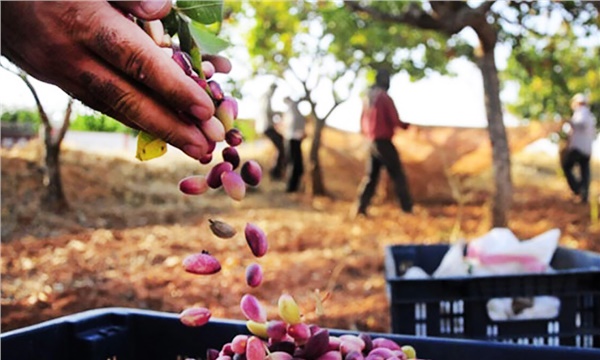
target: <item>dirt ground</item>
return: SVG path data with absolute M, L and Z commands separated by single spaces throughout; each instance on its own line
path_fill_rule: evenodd
M 489 202 L 491 187 L 489 144 L 485 130 L 414 127 L 397 138 L 416 203 L 414 214 L 405 215 L 387 195 L 382 183 L 367 218 L 354 219 L 349 214 L 363 171 L 365 143 L 359 136 L 326 129 L 321 159 L 329 196 L 313 198 L 306 193 L 286 194 L 284 184 L 264 178 L 260 186 L 250 191 L 242 202 L 235 202 L 216 190 L 196 198 L 179 193 L 177 183 L 184 176 L 206 172 L 208 168 L 183 157 L 176 149 L 163 158 L 140 164 L 131 153 L 120 156 L 87 153 L 65 147 L 61 157 L 64 187 L 71 209 L 62 215 L 39 211 L 43 182 L 39 148 L 35 142 L 18 149 L 2 150 L 2 167 L 1 328 L 2 332 L 88 309 L 117 306 L 179 312 L 192 305 L 207 306 L 216 318 L 243 319 L 238 303 L 244 293 L 253 293 L 266 304 L 271 318 L 276 317 L 276 301 L 283 292 L 291 293 L 301 306 L 306 320 L 326 327 L 388 332 L 390 325 L 383 260 L 385 246 L 396 244 L 431 244 L 463 238 L 470 240 L 490 230 Z M 591 220 L 590 207 L 578 203 L 569 192 L 552 156 L 519 152 L 543 128 L 512 130 L 514 199 L 509 228 L 521 239 L 527 239 L 553 228 L 560 229 L 562 246 L 600 251 L 600 224 Z M 222 262 L 222 271 L 210 277 L 185 273 L 180 263 L 185 256 L 206 249 Z M 269 252 L 262 259 L 253 258 L 242 235 L 246 222 L 256 223 L 268 234 Z M 255 260 L 262 265 L 266 276 L 260 288 L 250 289 L 244 282 L 244 267 Z M 228 240 L 218 239 L 209 232 L 208 219 L 224 220 L 238 229 L 238 235 Z M 270 147 L 248 144 L 241 148 L 242 159 L 257 159 L 266 168 L 270 160 Z M 315 291 L 332 295 L 324 304 L 325 315 L 315 316 Z M 600 194 L 597 163 L 592 190 Z M 309 143 L 304 143 L 307 155 Z

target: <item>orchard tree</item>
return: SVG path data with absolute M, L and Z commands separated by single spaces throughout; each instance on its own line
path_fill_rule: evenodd
M 436 42 L 439 37 L 436 33 L 412 32 L 403 32 L 402 25 L 378 23 L 372 26 L 355 27 L 347 11 L 332 2 L 284 1 L 273 2 L 251 1 L 243 6 L 243 16 L 253 22 L 247 41 L 256 74 L 271 74 L 297 84 L 303 100 L 310 104 L 310 117 L 316 120 L 309 158 L 312 192 L 317 195 L 326 193 L 318 155 L 321 142 L 321 134 L 328 118 L 338 106 L 348 99 L 355 89 L 364 70 L 371 73 L 378 67 L 391 68 L 392 64 L 407 71 L 414 78 L 424 77 L 426 70 L 424 64 L 446 74 L 447 57 L 442 48 L 432 48 L 419 56 L 398 57 L 400 49 L 410 53 L 407 48 L 421 48 L 424 41 Z M 327 89 L 330 95 L 324 98 L 322 89 Z M 331 31 L 332 25 L 336 25 L 335 38 Z M 356 47 L 343 45 L 351 40 Z M 409 35 L 398 36 L 404 33 Z M 399 58 L 403 60 L 395 62 Z
M 54 212 L 65 212 L 69 207 L 63 189 L 60 170 L 60 147 L 70 123 L 73 103 L 73 99 L 69 98 L 64 115 L 62 124 L 58 127 L 53 126 L 45 109 L 42 104 L 37 91 L 26 73 L 20 70 L 14 70 L 6 66 L 2 65 L 3 68 L 20 77 L 30 91 L 34 99 L 41 122 L 43 138 L 44 142 L 43 181 L 45 192 L 42 198 L 42 207 L 46 210 Z
M 447 39 L 446 44 L 450 50 L 458 34 L 468 28 L 474 30 L 479 43 L 472 49 L 470 59 L 476 63 L 482 74 L 485 106 L 487 115 L 489 136 L 492 149 L 492 159 L 494 175 L 494 192 L 492 206 L 492 224 L 495 228 L 508 226 L 508 216 L 512 201 L 512 184 L 509 146 L 503 118 L 502 105 L 500 98 L 500 81 L 495 60 L 496 48 L 499 42 L 514 39 L 515 35 L 508 30 L 512 27 L 519 29 L 523 27 L 535 28 L 536 24 L 532 21 L 521 21 L 528 14 L 540 14 L 546 11 L 559 11 L 561 16 L 568 16 L 568 20 L 588 19 L 586 23 L 595 22 L 589 19 L 589 11 L 597 12 L 592 2 L 536 2 L 514 1 L 505 2 L 487 1 L 482 2 L 446 1 L 403 2 L 397 1 L 368 1 L 344 1 L 345 7 L 356 14 L 356 21 L 371 25 L 378 22 L 390 24 L 405 24 L 416 30 L 425 30 L 434 31 Z M 431 47 L 430 43 L 424 42 L 424 46 Z
M 322 131 L 330 114 L 350 96 L 359 67 L 347 67 L 337 61 L 328 52 L 329 40 L 325 37 L 314 10 L 314 4 L 302 1 L 298 2 L 279 1 L 275 2 L 251 1 L 242 6 L 241 21 L 252 19 L 252 27 L 246 38 L 254 72 L 258 75 L 273 75 L 286 80 L 299 94 L 299 100 L 307 103 L 310 109 L 309 118 L 314 119 L 314 127 L 309 158 L 310 189 L 313 195 L 325 195 L 326 191 L 319 159 L 319 150 L 321 145 Z M 330 94 L 324 105 L 323 97 L 315 95 L 325 87 Z
M 513 48 L 506 70 L 502 74 L 503 79 L 517 82 L 519 86 L 519 95 L 516 102 L 507 106 L 510 111 L 526 119 L 533 120 L 550 121 L 567 119 L 571 116 L 570 99 L 576 93 L 584 93 L 588 95 L 592 111 L 600 112 L 600 93 L 593 90 L 600 89 L 600 32 L 597 26 L 583 26 L 573 21 L 568 21 L 565 15 L 552 32 L 523 28 L 512 38 Z M 595 17 L 591 8 L 590 19 Z M 596 14 L 595 21 L 600 21 Z M 526 19 L 519 19 L 521 23 Z

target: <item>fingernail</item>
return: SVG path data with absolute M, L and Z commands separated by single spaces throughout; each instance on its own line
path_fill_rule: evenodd
M 187 155 L 195 159 L 199 159 L 204 155 L 206 151 L 200 147 L 195 145 L 184 145 L 182 149 Z
M 165 1 L 163 0 L 145 0 L 141 2 L 141 7 L 144 12 L 148 15 L 153 15 L 157 13 L 163 9 L 165 5 Z
M 205 107 L 204 107 L 197 105 L 192 105 L 190 109 L 190 112 L 193 116 L 202 121 L 205 121 L 211 118 L 213 114 L 210 111 L 210 110 Z

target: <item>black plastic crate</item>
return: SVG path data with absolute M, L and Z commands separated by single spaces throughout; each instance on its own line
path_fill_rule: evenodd
M 1 354 L 3 360 L 45 360 L 49 359 L 72 360 L 180 360 L 190 357 L 204 360 L 207 348 L 219 348 L 240 333 L 248 334 L 244 321 L 239 321 L 212 319 L 206 326 L 195 328 L 186 327 L 180 323 L 177 314 L 122 308 L 108 308 L 89 311 L 65 317 L 6 333 L 0 335 Z M 420 358 L 436 360 L 495 360 L 518 359 L 538 360 L 569 359 L 585 360 L 598 359 L 600 355 L 599 350 L 562 347 L 557 348 L 500 344 L 491 342 L 406 336 L 373 333 L 372 336 L 383 336 L 394 340 L 401 345 L 409 344 L 415 347 Z M 332 335 L 357 332 L 330 330 Z
M 431 274 L 437 269 L 450 245 L 392 245 L 385 249 L 385 269 L 391 316 L 391 333 L 434 337 L 474 339 L 522 344 L 569 346 L 583 348 L 600 348 L 600 254 L 558 247 L 551 261 L 551 265 L 556 271 L 552 273 L 493 276 L 471 276 L 428 279 L 404 279 L 400 276 L 411 266 L 417 266 Z M 543 296 L 554 296 L 560 300 L 560 309 L 556 318 L 493 321 L 487 313 L 487 302 L 494 298 Z

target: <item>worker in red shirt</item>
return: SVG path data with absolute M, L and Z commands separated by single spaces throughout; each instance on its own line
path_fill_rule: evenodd
M 357 216 L 367 216 L 367 208 L 375 192 L 379 179 L 381 167 L 385 167 L 394 184 L 395 191 L 403 211 L 407 213 L 412 213 L 413 203 L 399 155 L 392 141 L 396 128 L 408 129 L 409 124 L 401 121 L 393 101 L 387 92 L 390 84 L 390 76 L 387 70 L 378 70 L 376 77 L 376 82 L 369 91 L 364 103 L 361 118 L 361 132 L 371 142 L 365 177 L 362 182 L 359 189 L 359 199 L 355 211 Z

